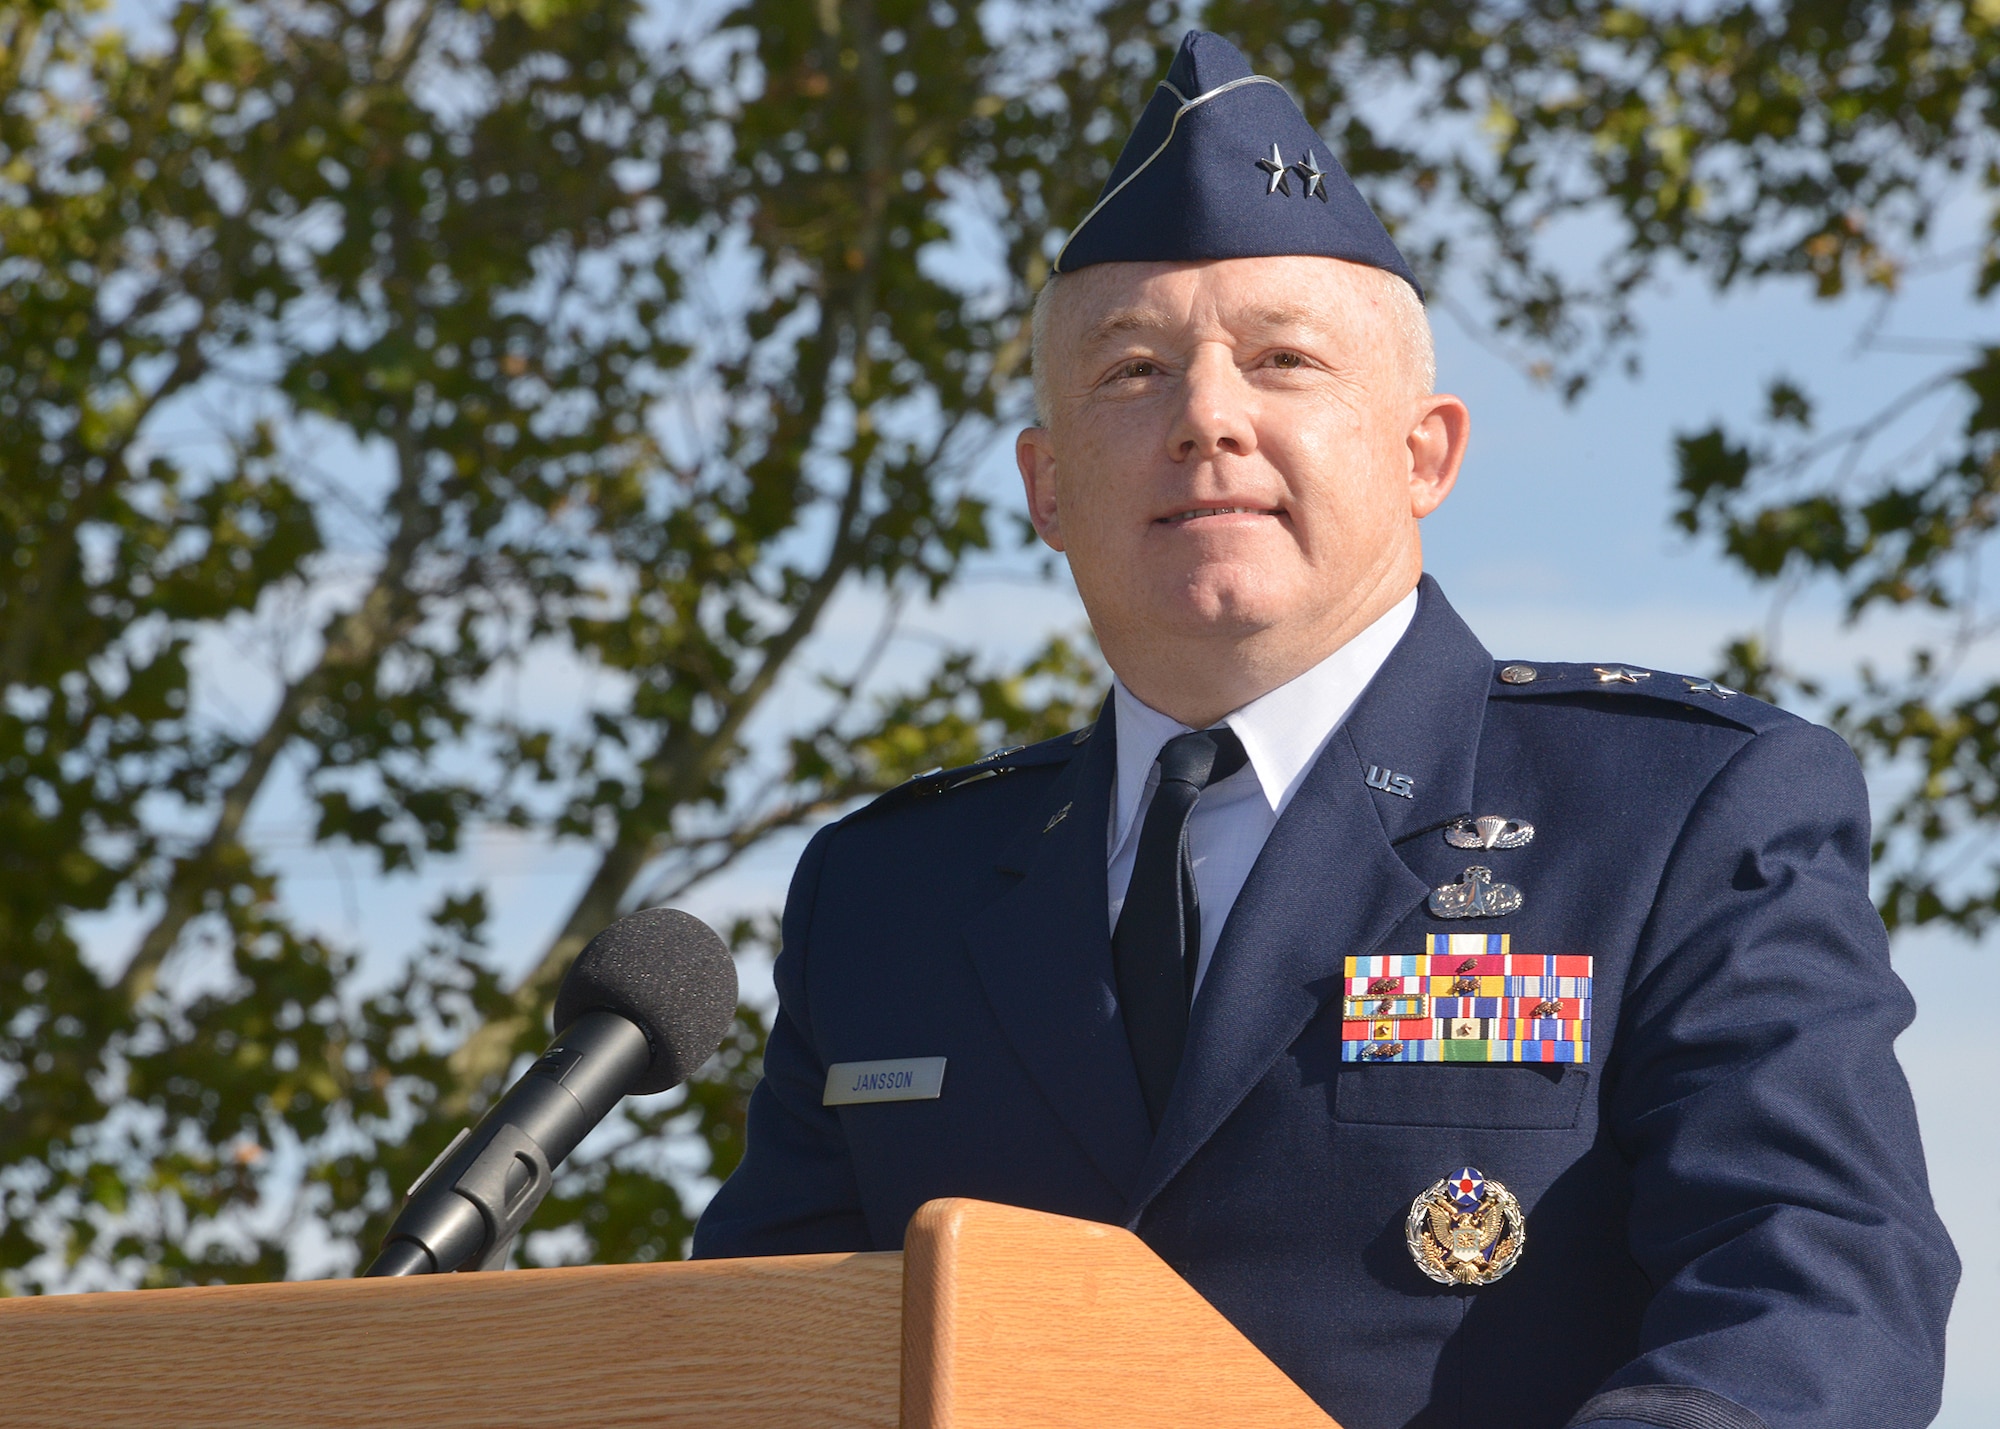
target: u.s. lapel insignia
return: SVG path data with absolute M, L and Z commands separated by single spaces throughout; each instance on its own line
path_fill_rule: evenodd
M 1529 821 L 1493 815 L 1475 817 L 1461 817 L 1445 827 L 1443 835 L 1449 845 L 1459 849 L 1509 850 L 1525 846 L 1533 840 L 1535 829 Z
M 1364 778 L 1368 787 L 1406 799 L 1414 799 L 1414 782 L 1411 776 L 1396 773 L 1386 767 L 1370 764 L 1367 768 Z
M 1517 886 L 1505 883 L 1494 883 L 1491 869 L 1479 866 L 1466 868 L 1458 882 L 1436 888 L 1429 894 L 1428 905 L 1431 912 L 1441 918 L 1465 918 L 1501 916 L 1515 912 L 1523 906 L 1525 896 Z
M 1434 1282 L 1447 1285 L 1484 1286 L 1506 1275 L 1517 1262 L 1525 1244 L 1525 1218 L 1517 1199 L 1501 1183 L 1485 1178 L 1476 1168 L 1464 1167 L 1454 1176 L 1439 1180 L 1413 1200 L 1406 1222 L 1406 1243 L 1420 1271 Z

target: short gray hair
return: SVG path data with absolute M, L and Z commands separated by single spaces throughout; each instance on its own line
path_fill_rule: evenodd
M 1393 317 L 1412 369 L 1411 374 L 1421 396 L 1430 396 L 1435 390 L 1437 368 L 1433 333 L 1424 302 L 1409 284 L 1394 275 L 1382 271 Z
M 1036 295 L 1031 311 L 1030 358 L 1035 420 L 1038 425 L 1046 426 L 1050 420 L 1051 408 L 1047 359 L 1047 339 L 1053 295 L 1063 277 L 1059 272 L 1050 271 Z
M 1411 361 L 1412 374 L 1421 395 L 1429 395 L 1435 390 L 1436 368 L 1434 337 L 1423 301 L 1409 284 L 1388 272 L 1376 269 L 1382 276 L 1396 331 Z M 1063 277 L 1060 273 L 1050 272 L 1036 295 L 1030 317 L 1030 358 L 1035 420 L 1040 426 L 1049 423 L 1052 407 L 1046 353 L 1054 294 Z

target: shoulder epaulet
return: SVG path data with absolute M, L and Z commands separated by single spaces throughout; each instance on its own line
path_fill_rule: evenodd
M 996 778 L 1025 769 L 1067 762 L 1092 735 L 1094 724 L 1032 745 L 1006 747 L 989 752 L 967 765 L 930 770 L 886 791 L 849 817 L 866 817 L 902 806 L 914 799 L 944 794 L 966 786 Z
M 1495 661 L 1490 696 L 1498 698 L 1532 698 L 1541 696 L 1589 694 L 1648 702 L 1665 701 L 1758 731 L 1799 719 L 1795 714 L 1711 679 L 1616 663 L 1595 664 L 1534 661 Z

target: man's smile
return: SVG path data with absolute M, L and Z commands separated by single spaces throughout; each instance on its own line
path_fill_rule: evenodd
M 1205 518 L 1238 515 L 1281 517 L 1283 513 L 1281 509 L 1244 505 L 1217 505 L 1198 507 L 1156 518 L 1155 524 L 1178 525 Z

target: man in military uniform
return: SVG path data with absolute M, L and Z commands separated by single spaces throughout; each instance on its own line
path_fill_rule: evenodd
M 1066 556 L 1117 683 L 1095 728 L 913 782 L 817 834 L 794 876 L 776 977 L 781 1002 L 741 1164 L 699 1223 L 701 1256 L 897 1248 L 912 1211 L 935 1196 L 976 1197 L 1130 1226 L 1348 1429 L 1412 1424 L 1697 1429 L 1922 1425 L 1936 1409 L 1955 1258 L 1930 1202 L 1911 1099 L 1891 1045 L 1913 1014 L 1869 899 L 1867 798 L 1854 757 L 1833 734 L 1715 683 L 1631 666 L 1493 661 L 1422 570 L 1418 524 L 1449 494 L 1468 440 L 1464 404 L 1434 392 L 1418 285 L 1388 236 L 1288 96 L 1215 36 L 1190 34 L 1095 205 L 1073 231 L 1035 313 L 1040 421 L 1018 444 L 1031 519 Z

